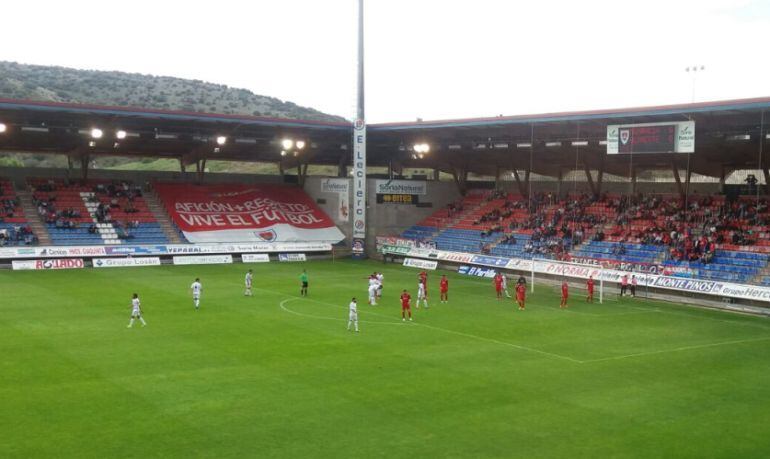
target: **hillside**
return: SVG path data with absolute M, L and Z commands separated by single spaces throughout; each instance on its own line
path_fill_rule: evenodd
M 291 102 L 256 94 L 248 90 L 195 80 L 112 71 L 81 70 L 62 67 L 19 64 L 14 62 L 0 61 L 0 98 L 6 98 L 121 106 L 130 106 L 160 109 L 260 116 L 321 121 L 345 121 L 342 117 L 326 114 L 315 109 L 299 106 Z

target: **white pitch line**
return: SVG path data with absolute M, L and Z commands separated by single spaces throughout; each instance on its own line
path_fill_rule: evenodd
M 581 361 L 565 356 L 545 351 L 498 340 L 465 333 L 417 322 L 412 324 L 448 333 L 466 337 L 478 340 L 507 346 L 526 351 L 545 355 L 563 360 L 566 360 L 575 363 L 584 363 Z
M 517 349 L 540 354 L 576 363 L 582 363 L 581 361 L 565 356 L 544 351 L 490 338 L 483 337 L 466 333 L 416 322 L 410 322 L 410 324 L 424 327 L 444 332 L 478 340 L 497 344 L 515 348 Z M 305 299 L 321 304 L 343 308 L 341 306 L 307 298 Z M 366 313 L 387 318 L 392 318 L 372 311 L 365 311 Z M 302 297 L 294 297 L 281 302 L 281 308 L 285 310 L 283 303 L 287 301 L 298 299 L 302 299 Z M 395 325 L 402 325 L 402 323 L 395 323 Z M 286 311 L 293 313 L 293 311 Z
M 765 341 L 770 340 L 770 337 L 763 337 L 759 338 L 742 340 L 737 340 L 722 342 L 699 345 L 687 346 L 671 349 L 660 350 L 617 356 L 581 361 L 581 363 L 591 363 L 624 359 L 629 358 L 668 353 L 679 352 L 689 350 L 706 348 L 727 345 L 746 343 Z
M 290 298 L 280 302 L 280 307 L 285 311 L 292 314 L 303 317 L 316 319 L 321 320 L 346 321 L 349 319 L 328 317 L 301 313 L 290 309 L 285 306 L 286 303 L 296 300 L 298 298 Z M 397 325 L 399 326 L 404 325 L 402 322 L 389 322 L 377 321 L 359 320 L 359 322 L 364 323 L 374 324 Z

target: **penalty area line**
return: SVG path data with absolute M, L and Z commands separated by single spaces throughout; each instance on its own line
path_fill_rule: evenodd
M 431 329 L 461 336 L 487 342 L 512 347 L 521 350 L 544 355 L 576 363 L 583 363 L 582 361 L 565 356 L 545 351 L 516 344 L 466 333 L 416 322 L 414 325 L 420 326 Z
M 608 361 L 625 359 L 629 358 L 668 353 L 707 348 L 727 345 L 748 343 L 765 341 L 770 340 L 770 337 L 761 337 L 759 338 L 728 341 L 698 345 L 686 346 L 672 349 L 668 349 L 638 353 L 588 360 L 583 361 L 580 363 L 591 363 Z
M 576 363 L 583 363 L 582 361 L 565 356 L 545 351 L 516 344 L 457 331 L 430 325 L 418 322 L 409 322 L 409 326 L 419 326 L 443 332 L 477 340 L 505 346 L 525 351 L 539 354 Z M 312 316 L 297 312 L 286 308 L 285 303 L 296 300 L 303 299 L 302 297 L 291 297 L 280 302 L 280 307 L 285 311 L 300 316 L 310 317 L 327 320 L 339 320 L 343 321 L 347 319 L 332 318 L 319 316 Z M 406 325 L 402 322 L 373 322 L 369 321 L 369 323 L 374 323 L 392 325 Z M 308 299 L 311 301 L 321 304 L 342 308 L 342 306 L 316 300 Z M 364 311 L 371 314 L 382 317 L 390 317 L 371 311 Z
M 286 307 L 286 303 L 296 300 L 300 298 L 290 298 L 284 300 L 279 303 L 280 308 L 286 312 L 302 317 L 315 319 L 320 320 L 325 320 L 340 321 L 345 322 L 349 319 L 331 317 L 321 316 L 314 315 L 310 314 L 301 313 L 290 309 Z M 359 320 L 360 323 L 374 324 L 395 325 L 401 326 L 405 324 L 398 322 L 387 322 L 381 321 Z M 323 304 L 329 304 L 325 303 L 317 302 Z

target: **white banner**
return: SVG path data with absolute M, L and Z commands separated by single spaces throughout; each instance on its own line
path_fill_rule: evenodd
M 307 261 L 305 253 L 283 253 L 279 255 L 279 262 L 302 262 Z
M 366 164 L 367 160 L 366 153 L 366 125 L 364 119 L 356 119 L 354 124 L 353 145 L 353 217 L 353 232 L 352 249 L 354 256 L 363 256 L 365 250 L 366 228 Z
M 317 243 L 310 242 L 306 243 L 253 243 L 213 244 L 195 244 L 173 245 L 166 246 L 166 250 L 168 254 L 197 254 L 220 253 L 268 252 L 277 252 L 293 250 L 299 250 L 307 252 L 318 251 L 332 251 L 332 245 L 328 243 Z
M 435 250 L 396 246 L 384 246 L 384 253 L 421 258 L 431 260 L 416 260 L 409 258 L 404 259 L 404 266 L 418 267 L 424 269 L 436 269 L 428 267 L 438 262 L 432 260 L 453 261 L 459 263 L 495 267 L 528 272 L 533 270 L 537 273 L 585 279 L 592 275 L 597 281 L 601 279 L 606 282 L 619 283 L 623 275 L 635 275 L 639 287 L 645 286 L 662 289 L 711 295 L 721 297 L 727 297 L 770 302 L 770 287 L 758 286 L 716 281 L 631 272 L 608 269 L 604 269 L 600 266 L 586 266 L 549 260 L 510 259 Z
M 259 263 L 270 262 L 269 254 L 242 254 L 241 258 L 243 263 Z
M 173 256 L 173 265 L 184 265 L 207 264 L 229 264 L 233 263 L 232 255 L 212 255 L 190 256 Z
M 422 195 L 427 195 L 427 182 L 423 181 L 397 180 L 376 180 L 375 183 L 376 194 L 399 194 Z
M 4 248 L 0 249 L 0 259 L 27 258 L 55 258 L 78 257 L 118 257 L 150 255 L 203 254 L 226 253 L 262 252 L 285 252 L 289 251 L 320 252 L 332 251 L 331 243 L 315 242 L 261 242 L 259 243 L 228 243 L 153 245 L 127 245 L 59 247 L 55 246 Z
M 49 270 L 72 269 L 77 269 L 84 268 L 84 263 L 83 259 L 46 259 L 44 260 L 26 260 L 20 261 L 16 260 L 12 261 L 12 266 L 13 270 Z
M 137 258 L 102 258 L 94 259 L 92 262 L 94 268 L 128 267 L 155 266 L 161 266 L 160 257 L 139 257 Z
M 436 270 L 438 266 L 438 262 L 434 261 L 424 260 L 412 258 L 405 258 L 403 262 L 403 266 L 417 268 L 421 269 Z
M 349 222 L 349 179 L 345 178 L 326 178 L 321 181 L 321 191 L 325 193 L 333 193 L 337 195 L 337 221 L 344 222 Z

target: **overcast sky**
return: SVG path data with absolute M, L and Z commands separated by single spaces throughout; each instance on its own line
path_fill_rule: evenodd
M 374 122 L 504 115 L 690 102 L 693 78 L 684 69 L 691 65 L 706 66 L 695 82 L 695 101 L 770 96 L 770 61 L 766 52 L 770 25 L 770 0 L 641 0 L 637 1 L 547 0 L 366 0 L 366 57 L 367 121 Z M 114 70 L 193 78 L 240 87 L 352 119 L 355 113 L 356 0 L 206 1 L 135 0 L 131 2 L 38 0 L 3 2 L 0 35 L 0 60 L 104 70 Z

